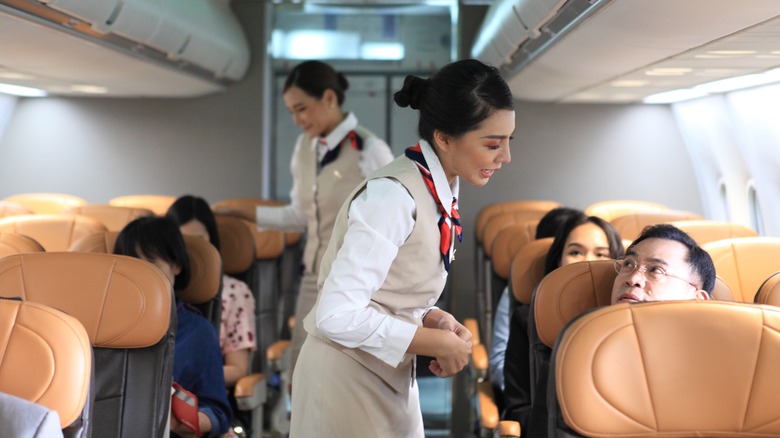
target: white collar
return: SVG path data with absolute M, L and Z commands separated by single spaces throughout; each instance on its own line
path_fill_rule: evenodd
M 427 141 L 421 139 L 419 142 L 421 150 L 428 166 L 438 195 L 443 207 L 449 216 L 452 214 L 452 201 L 453 197 L 457 197 L 459 193 L 459 179 L 457 176 L 451 186 L 448 181 L 440 161 L 433 148 Z
M 350 112 L 326 137 L 324 137 L 327 145 L 327 150 L 331 150 L 338 146 L 347 136 L 349 132 L 355 129 L 358 125 L 358 121 L 354 113 Z M 314 146 L 318 144 L 319 138 L 314 138 L 312 145 Z

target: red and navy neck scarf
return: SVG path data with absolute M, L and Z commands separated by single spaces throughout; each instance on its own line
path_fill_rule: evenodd
M 320 169 L 321 169 L 328 164 L 336 160 L 339 154 L 341 147 L 341 143 L 343 143 L 343 138 L 339 145 L 330 150 L 327 151 L 320 162 Z M 351 141 L 352 146 L 355 150 L 362 151 L 363 149 L 363 139 L 356 134 L 354 130 L 350 130 L 347 136 Z M 326 139 L 324 137 L 320 137 L 318 142 L 323 145 L 327 145 Z
M 451 231 L 451 225 L 454 229 L 459 242 L 462 242 L 462 226 L 457 208 L 457 200 L 454 196 L 452 202 L 451 215 L 444 208 L 438 194 L 428 165 L 423 155 L 419 142 L 416 146 L 407 148 L 404 155 L 416 163 L 421 175 L 439 210 L 442 215 L 438 222 L 438 226 L 440 230 L 440 250 L 446 271 L 449 271 L 450 265 L 450 251 L 452 238 Z

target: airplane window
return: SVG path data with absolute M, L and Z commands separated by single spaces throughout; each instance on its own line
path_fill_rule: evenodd
M 760 235 L 764 235 L 765 233 L 760 203 L 757 194 L 757 188 L 750 182 L 748 189 L 748 198 L 752 228 Z
M 727 189 L 725 181 L 721 181 L 719 185 L 719 189 L 722 211 L 722 216 L 723 220 L 731 220 L 731 215 L 728 202 Z

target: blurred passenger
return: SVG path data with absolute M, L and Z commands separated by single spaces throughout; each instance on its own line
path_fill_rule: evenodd
M 214 326 L 193 307 L 179 299 L 177 294 L 176 305 L 178 323 L 175 335 L 175 350 L 172 380 L 197 396 L 199 410 L 198 414 L 199 428 L 203 436 L 216 437 L 228 432 L 232 414 L 226 393 L 219 342 Z M 190 267 L 188 255 L 179 228 L 171 219 L 163 217 L 141 217 L 127 224 L 117 237 L 114 253 L 144 259 L 159 268 L 172 285 L 175 294 L 185 289 L 190 281 Z M 171 432 L 176 436 L 187 437 L 196 435 L 171 415 Z

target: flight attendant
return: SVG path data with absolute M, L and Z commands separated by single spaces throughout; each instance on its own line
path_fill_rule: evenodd
M 471 333 L 449 313 L 433 307 L 444 287 L 453 258 L 455 240 L 462 236 L 457 201 L 460 179 L 481 187 L 510 159 L 509 142 L 515 126 L 512 94 L 496 69 L 471 59 L 448 64 L 428 80 L 409 75 L 394 101 L 400 106 L 419 110 L 419 143 L 371 176 L 351 193 L 339 212 L 328 248 L 323 257 L 319 280 L 320 293 L 315 309 L 302 321 L 308 333 L 295 370 L 292 401 L 291 437 L 424 437 L 424 433 L 414 366 L 416 353 L 433 357 L 428 368 L 438 377 L 450 377 L 467 365 L 471 348 Z
M 257 223 L 258 227 L 296 231 L 307 230 L 303 259 L 304 269 L 295 310 L 296 321 L 291 342 L 290 370 L 291 376 L 301 346 L 306 335 L 301 323 L 316 302 L 318 270 L 324 252 L 329 242 L 337 212 L 351 191 L 370 173 L 392 161 L 393 155 L 388 145 L 369 130 L 360 125 L 355 113 L 345 113 L 342 109 L 349 84 L 345 76 L 327 64 L 319 61 L 306 61 L 296 66 L 287 77 L 283 92 L 283 99 L 295 122 L 304 131 L 297 139 L 290 166 L 293 179 L 290 205 L 280 207 L 262 206 L 250 209 L 232 208 L 217 208 L 215 212 L 225 214 L 235 214 Z

